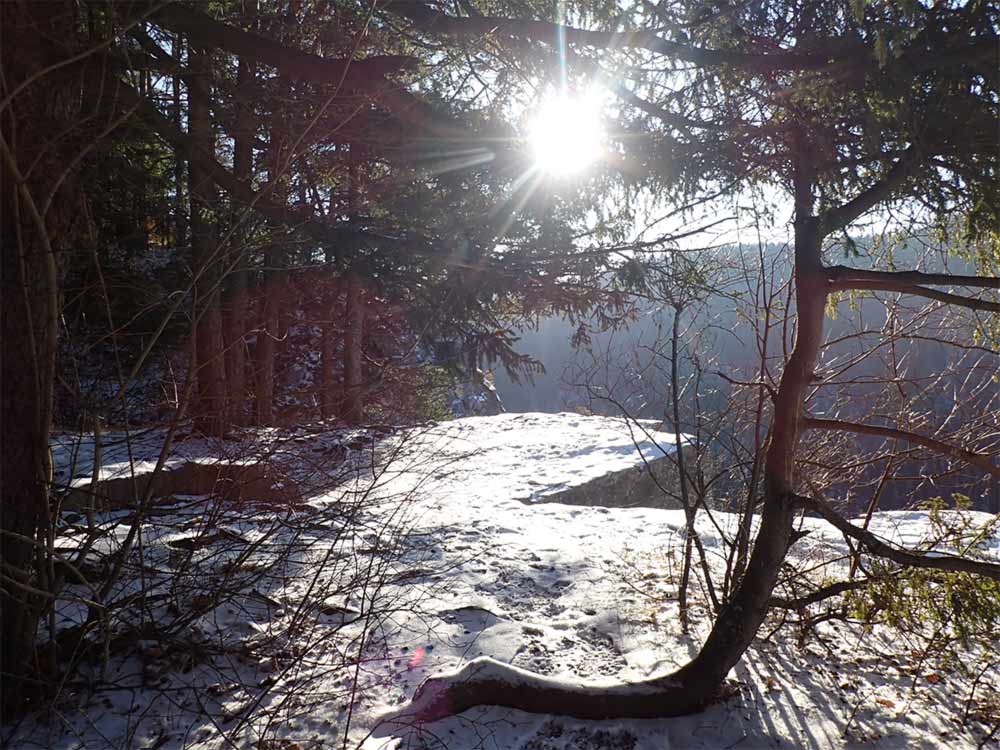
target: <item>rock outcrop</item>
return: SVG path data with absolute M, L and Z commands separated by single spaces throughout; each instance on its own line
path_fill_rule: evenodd
M 612 471 L 582 484 L 572 486 L 564 490 L 538 497 L 534 502 L 545 502 L 587 506 L 675 508 L 681 508 L 679 474 L 674 454 L 653 459 L 622 470 Z

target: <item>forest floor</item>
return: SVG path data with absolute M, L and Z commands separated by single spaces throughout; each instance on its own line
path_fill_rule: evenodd
M 536 672 L 602 681 L 639 679 L 678 666 L 695 654 L 711 623 L 702 580 L 692 588 L 691 631 L 681 632 L 676 601 L 685 521 L 681 510 L 569 506 L 545 501 L 547 496 L 669 454 L 674 438 L 645 425 L 573 414 L 518 414 L 462 419 L 412 430 L 248 432 L 220 442 L 180 435 L 166 467 L 217 460 L 240 466 L 265 465 L 286 491 L 280 499 L 175 494 L 149 503 L 142 513 L 126 508 L 93 514 L 66 508 L 62 546 L 70 554 L 92 538 L 81 567 L 90 585 L 71 585 L 54 624 L 59 631 L 81 626 L 101 577 L 112 582 L 103 600 L 123 602 L 90 631 L 104 646 L 43 710 L 2 731 L 8 747 L 20 748 L 252 748 L 256 750 L 416 748 L 562 750 L 701 748 L 976 748 L 1000 719 L 1000 673 L 996 656 L 969 646 L 959 664 L 934 659 L 922 634 L 831 619 L 807 633 L 774 617 L 730 676 L 728 698 L 696 716 L 650 721 L 581 721 L 484 706 L 428 725 L 391 719 L 425 678 L 483 654 Z M 844 576 L 847 547 L 838 533 L 818 520 L 802 520 L 812 532 L 794 546 L 794 558 L 819 582 Z M 127 441 L 121 433 L 105 435 L 101 478 L 152 468 L 164 434 L 156 429 Z M 59 479 L 79 486 L 90 480 L 93 445 L 90 435 L 61 434 L 55 447 Z M 870 528 L 884 538 L 916 547 L 932 532 L 927 512 L 876 513 Z M 698 526 L 714 571 L 724 568 L 724 539 L 735 530 L 733 514 L 699 515 Z M 135 525 L 140 532 L 117 581 L 108 573 Z M 1000 557 L 1000 539 L 993 538 L 985 554 Z M 988 514 L 966 513 L 969 522 L 987 522 Z

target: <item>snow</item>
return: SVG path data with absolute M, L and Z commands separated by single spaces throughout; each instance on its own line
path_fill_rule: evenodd
M 181 497 L 142 525 L 145 568 L 174 571 L 175 582 L 153 575 L 154 615 L 175 628 L 170 639 L 145 638 L 113 653 L 106 668 L 59 698 L 54 711 L 19 725 L 10 747 L 315 748 L 321 747 L 561 750 L 703 748 L 975 747 L 985 729 L 956 723 L 970 689 L 969 679 L 914 657 L 917 640 L 906 634 L 831 621 L 801 644 L 791 627 L 770 636 L 772 621 L 733 672 L 733 697 L 697 715 L 667 720 L 587 722 L 484 706 L 426 725 L 399 720 L 418 686 L 431 675 L 505 664 L 551 677 L 597 684 L 648 679 L 687 662 L 708 630 L 709 606 L 698 584 L 692 591 L 692 632 L 681 633 L 675 603 L 685 516 L 677 509 L 562 505 L 550 499 L 595 479 L 670 455 L 676 439 L 653 424 L 571 414 L 528 414 L 467 418 L 384 435 L 317 428 L 243 433 L 225 441 L 180 440 L 169 461 L 205 460 L 272 461 L 300 484 L 302 500 L 287 510 L 254 502 L 222 507 L 208 497 Z M 817 565 L 816 580 L 843 575 L 844 540 L 822 520 L 802 519 L 811 533 L 795 546 L 796 555 Z M 151 431 L 129 441 L 119 433 L 106 434 L 102 477 L 155 462 L 163 432 Z M 883 538 L 917 549 L 931 533 L 927 512 L 876 513 L 868 528 Z M 62 481 L 89 480 L 93 450 L 88 436 L 63 434 L 53 448 Z M 719 533 L 733 533 L 735 516 L 702 513 L 696 521 L 714 568 L 726 553 Z M 120 510 L 96 517 L 110 532 L 99 552 L 117 549 L 135 517 Z M 68 627 L 86 615 L 80 603 L 66 602 L 60 613 Z M 226 576 L 228 595 L 217 602 L 206 594 L 215 576 Z M 978 689 L 981 696 L 997 695 L 996 667 Z M 992 537 L 978 554 L 1000 559 L 1000 539 Z M 125 596 L 137 585 L 130 578 L 113 595 Z M 990 520 L 988 514 L 965 513 L 974 524 Z M 67 547 L 80 535 L 79 523 L 67 532 Z M 122 613 L 121 624 L 139 627 Z
M 645 420 L 638 422 L 574 414 L 521 413 L 492 416 L 486 421 L 480 417 L 457 419 L 427 430 L 398 437 L 410 443 L 410 451 L 420 456 L 435 455 L 439 477 L 447 481 L 431 490 L 430 495 L 448 496 L 458 490 L 472 503 L 503 499 L 531 502 L 545 501 L 547 496 L 584 484 L 600 477 L 661 459 L 675 451 L 675 435 L 657 430 L 655 422 Z M 408 467 L 403 473 L 412 479 L 423 476 L 423 461 L 411 472 Z

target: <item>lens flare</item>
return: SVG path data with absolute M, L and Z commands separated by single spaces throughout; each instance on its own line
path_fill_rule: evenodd
M 414 669 L 422 665 L 425 658 L 425 649 L 422 647 L 417 647 L 412 653 L 408 662 L 408 666 L 410 669 Z

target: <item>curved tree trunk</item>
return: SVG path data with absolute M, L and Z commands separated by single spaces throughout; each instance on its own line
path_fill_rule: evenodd
M 572 682 L 540 676 L 488 658 L 474 660 L 458 672 L 429 679 L 418 690 L 411 705 L 385 719 L 439 718 L 481 704 L 496 705 L 534 712 L 561 714 L 585 719 L 669 717 L 697 712 L 717 698 L 727 675 L 748 648 L 768 613 L 770 597 L 791 541 L 793 521 L 798 505 L 794 488 L 794 461 L 800 430 L 804 396 L 813 376 L 821 342 L 828 283 L 820 258 L 821 235 L 819 221 L 812 214 L 811 184 L 801 178 L 796 186 L 795 271 L 797 321 L 795 345 L 784 370 L 775 402 L 771 441 L 765 458 L 765 495 L 758 534 L 744 574 L 730 599 L 724 604 L 702 649 L 691 662 L 669 675 L 628 684 L 606 685 Z
M 758 534 L 745 572 L 733 595 L 721 610 L 710 635 L 698 655 L 674 675 L 707 698 L 719 686 L 750 644 L 767 613 L 769 600 L 790 543 L 793 521 L 797 506 L 794 484 L 794 461 L 799 435 L 804 396 L 813 376 L 821 341 L 828 286 L 820 261 L 820 238 L 817 218 L 808 215 L 795 221 L 796 342 L 781 377 L 774 409 L 771 440 L 765 458 L 765 493 Z

